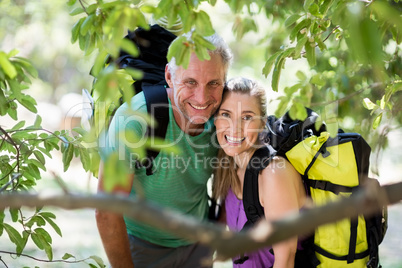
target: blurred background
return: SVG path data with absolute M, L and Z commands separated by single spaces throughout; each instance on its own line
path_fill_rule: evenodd
M 30 60 L 39 73 L 39 79 L 32 80 L 32 86 L 26 91 L 38 101 L 38 114 L 42 117 L 43 127 L 49 130 L 71 129 L 80 122 L 82 109 L 82 89 L 91 89 L 93 78 L 89 73 L 94 60 L 93 56 L 85 56 L 76 43 L 71 45 L 71 29 L 77 19 L 70 16 L 65 1 L 41 0 L 34 1 L 22 0 L 0 0 L 0 50 L 8 52 L 15 48 L 19 50 L 18 56 L 24 57 Z M 239 42 L 232 33 L 233 19 L 227 7 L 219 4 L 213 8 L 203 9 L 210 15 L 215 29 L 228 42 L 234 53 L 234 63 L 229 72 L 229 78 L 238 75 L 254 78 L 264 85 L 271 100 L 268 113 L 273 113 L 276 104 L 275 100 L 282 92 L 275 93 L 270 89 L 271 77 L 265 78 L 261 72 L 266 60 L 260 55 L 265 55 L 264 44 L 255 44 L 255 33 L 249 33 Z M 97 232 L 93 210 L 87 209 L 70 211 L 55 209 L 56 223 L 60 226 L 63 236 L 59 237 L 55 232 L 51 233 L 54 259 L 59 261 L 66 252 L 81 260 L 97 255 L 107 263 L 100 239 Z M 63 172 L 62 162 L 60 153 L 54 153 L 52 159 L 47 160 L 47 172 L 42 172 L 43 178 L 36 189 L 41 194 L 63 192 L 52 174 L 60 175 L 71 192 L 86 193 L 95 193 L 97 180 L 84 172 L 79 161 L 75 158 L 67 172 Z M 387 234 L 380 248 L 381 262 L 384 268 L 402 267 L 402 224 L 402 204 L 389 206 L 389 225 Z M 402 133 L 400 129 L 389 134 L 389 144 L 393 145 L 382 153 L 379 160 L 380 183 L 384 184 L 402 181 Z M 10 267 L 88 267 L 89 263 L 95 264 L 92 259 L 77 264 L 60 262 L 47 263 L 43 261 L 37 261 L 29 257 L 17 257 L 4 252 L 15 252 L 15 245 L 10 243 L 7 236 L 4 232 L 0 239 L 0 258 Z M 310 71 L 304 59 L 287 63 L 281 78 L 279 89 L 296 83 L 296 71 L 301 69 L 305 72 Z M 47 260 L 45 252 L 35 250 L 35 245 L 28 245 L 24 254 L 43 260 Z M 19 108 L 19 120 L 25 120 L 29 123 L 35 120 L 35 116 L 23 108 Z M 263 25 L 265 33 L 280 34 L 277 25 Z M 0 117 L 1 127 L 11 127 L 16 123 L 10 118 Z M 216 263 L 216 267 L 230 267 L 230 263 Z M 274 36 L 270 41 L 275 42 Z M 4 264 L 0 262 L 0 268 Z

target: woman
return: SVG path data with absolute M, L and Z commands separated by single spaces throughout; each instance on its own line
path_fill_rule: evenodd
M 265 90 L 254 81 L 244 78 L 237 78 L 229 80 L 224 90 L 222 102 L 215 118 L 215 123 L 218 141 L 221 148 L 219 154 L 220 159 L 228 157 L 228 161 L 221 161 L 229 165 L 220 168 L 216 171 L 213 186 L 213 194 L 215 198 L 220 198 L 225 201 L 226 217 L 227 226 L 234 230 L 241 230 L 247 219 L 244 211 L 242 202 L 244 175 L 248 163 L 254 152 L 263 145 L 259 138 L 259 134 L 264 130 L 266 119 L 266 103 Z M 271 221 L 279 219 L 288 213 L 298 211 L 304 204 L 306 198 L 303 185 L 300 176 L 290 163 L 280 157 L 274 157 L 268 166 L 260 172 L 258 179 L 259 189 L 259 198 L 267 220 Z M 241 264 L 234 260 L 234 267 L 272 267 L 277 268 L 294 267 L 294 260 L 297 247 L 297 237 L 273 245 L 274 257 L 270 251 L 270 247 L 251 254 L 246 254 L 249 258 Z

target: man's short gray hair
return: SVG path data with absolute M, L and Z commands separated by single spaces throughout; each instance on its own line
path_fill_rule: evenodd
M 233 55 L 229 47 L 222 37 L 215 33 L 214 35 L 203 37 L 210 42 L 215 46 L 215 50 L 208 50 L 209 54 L 213 54 L 221 56 L 221 57 L 225 72 L 225 81 L 226 79 L 226 75 L 230 65 L 231 64 Z M 177 71 L 178 66 L 177 66 L 175 57 L 172 57 L 168 64 L 168 68 L 173 77 L 175 76 L 175 72 Z M 182 34 L 190 40 L 192 32 L 189 32 L 189 33 Z

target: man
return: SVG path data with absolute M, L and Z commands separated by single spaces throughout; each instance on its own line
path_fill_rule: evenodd
M 123 158 L 130 163 L 131 173 L 128 180 L 137 187 L 126 189 L 122 187 L 114 189 L 114 193 L 135 195 L 137 191 L 141 191 L 145 198 L 161 205 L 198 218 L 202 220 L 207 218 L 208 200 L 206 183 L 212 172 L 212 165 L 204 162 L 215 157 L 218 149 L 214 146 L 210 146 L 214 131 L 212 116 L 220 104 L 227 71 L 232 57 L 228 47 L 221 37 L 216 34 L 207 38 L 215 47 L 215 51 L 209 51 L 211 58 L 207 61 L 200 61 L 195 54 L 191 55 L 190 62 L 187 69 L 177 66 L 174 57 L 167 65 L 165 71 L 166 82 L 170 86 L 166 89 L 169 102 L 169 121 L 165 140 L 169 142 L 180 150 L 180 155 L 175 155 L 162 151 L 158 155 L 154 161 L 154 174 L 147 176 L 145 168 L 136 169 L 131 165 L 132 155 L 130 149 L 123 145 L 124 151 Z M 97 211 L 96 216 L 97 224 L 104 248 L 112 267 L 201 267 L 200 262 L 206 257 L 211 257 L 210 249 L 198 244 L 192 244 L 185 240 L 114 213 L 102 211 Z M 147 129 L 132 111 L 146 112 L 146 105 L 143 93 L 139 93 L 131 100 L 131 110 L 126 103 L 118 109 L 110 125 L 107 140 L 108 144 L 105 151 L 118 151 L 121 147 L 121 131 L 132 131 L 141 137 Z M 99 191 L 102 192 L 103 175 L 102 166 L 99 173 Z

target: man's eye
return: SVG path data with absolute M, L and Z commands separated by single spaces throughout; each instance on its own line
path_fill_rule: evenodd
M 219 86 L 221 84 L 219 82 L 215 81 L 211 81 L 209 84 L 210 86 L 215 87 Z
M 186 83 L 193 86 L 194 85 L 196 85 L 196 82 L 194 81 L 187 81 Z

